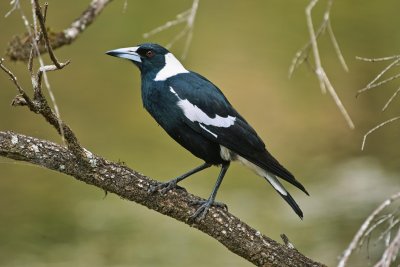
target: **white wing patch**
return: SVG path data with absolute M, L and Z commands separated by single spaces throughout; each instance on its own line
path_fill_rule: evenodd
M 227 128 L 234 124 L 236 117 L 229 116 L 229 115 L 226 117 L 222 117 L 218 115 L 215 115 L 215 119 L 210 117 L 204 112 L 199 108 L 191 103 L 186 99 L 182 100 L 182 98 L 178 103 L 178 104 L 182 110 L 183 110 L 186 117 L 193 122 L 197 121 L 206 125 Z
M 178 105 L 184 113 L 184 114 L 190 121 L 195 122 L 199 122 L 200 126 L 201 127 L 216 137 L 218 136 L 205 127 L 205 125 L 212 126 L 227 128 L 233 125 L 237 118 L 232 116 L 222 117 L 216 114 L 214 118 L 209 117 L 207 114 L 198 107 L 190 102 L 189 100 L 185 99 L 181 99 L 172 87 L 170 87 L 170 91 L 178 98 Z
M 165 81 L 165 80 L 178 74 L 185 73 L 189 73 L 189 71 L 185 69 L 183 65 L 178 61 L 172 53 L 168 53 L 164 56 L 165 58 L 165 65 L 157 74 L 154 80 L 155 81 Z
M 216 138 L 218 137 L 218 135 L 214 133 L 205 127 L 203 124 L 199 123 L 199 126 L 204 129 L 204 130 L 208 132 Z

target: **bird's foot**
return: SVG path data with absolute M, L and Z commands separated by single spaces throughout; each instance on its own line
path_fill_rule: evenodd
M 211 200 L 198 200 L 194 201 L 191 201 L 190 204 L 193 205 L 200 205 L 200 206 L 195 212 L 195 213 L 190 216 L 188 220 L 190 222 L 195 222 L 193 221 L 199 222 L 203 220 L 207 214 L 210 207 L 212 207 L 212 206 L 221 208 L 227 211 L 228 209 L 227 205 L 221 202 L 215 202 Z
M 165 194 L 169 191 L 175 188 L 177 188 L 185 190 L 184 188 L 177 185 L 177 183 L 176 179 L 174 179 L 167 182 L 161 183 L 155 186 L 151 186 L 149 190 L 150 193 L 155 193 L 156 191 L 160 191 L 161 194 Z

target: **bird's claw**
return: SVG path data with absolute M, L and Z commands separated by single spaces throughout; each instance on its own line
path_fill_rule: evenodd
M 215 202 L 210 203 L 210 206 L 212 206 L 224 209 L 224 210 L 228 211 L 228 208 L 226 204 L 225 203 L 219 202 L 213 201 Z M 194 200 L 190 201 L 190 204 L 194 206 L 198 205 L 202 205 L 208 202 L 208 200 Z
M 205 217 L 207 215 L 208 211 L 212 206 L 221 208 L 227 211 L 228 209 L 227 205 L 221 202 L 213 202 L 209 200 L 195 200 L 190 202 L 191 205 L 200 205 L 200 206 L 188 219 L 189 222 L 198 222 L 202 221 Z
M 177 188 L 185 190 L 183 187 L 178 186 L 176 180 L 172 180 L 167 182 L 161 183 L 157 184 L 159 185 L 154 186 L 150 186 L 149 190 L 147 190 L 151 193 L 155 193 L 156 191 L 160 191 L 160 193 L 164 195 L 165 194 L 169 191 L 173 189 Z

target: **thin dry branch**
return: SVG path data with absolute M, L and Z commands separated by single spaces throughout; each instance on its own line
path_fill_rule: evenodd
M 393 240 L 392 241 L 388 246 L 382 256 L 380 260 L 376 263 L 374 267 L 390 267 L 391 263 L 395 261 L 399 254 L 400 248 L 400 228 L 399 228 L 397 233 Z
M 400 91 L 400 87 L 399 87 L 388 100 L 382 109 L 382 111 L 385 111 L 392 102 L 396 97 Z
M 10 15 L 16 10 L 19 8 L 19 0 L 11 0 L 10 2 L 11 8 L 5 15 L 4 17 L 6 18 Z
M 331 21 L 329 19 L 327 27 L 329 35 L 335 50 L 337 56 L 344 70 L 348 73 L 349 69 L 341 51 L 340 47 L 335 36 L 331 25 Z
M 350 116 L 341 101 L 327 74 L 322 64 L 318 44 L 318 38 L 327 30 L 335 51 L 341 64 L 345 71 L 349 71 L 333 31 L 330 20 L 330 13 L 333 2 L 333 0 L 328 0 L 326 8 L 323 17 L 323 21 L 315 32 L 312 16 L 312 11 L 319 1 L 320 0 L 311 0 L 305 10 L 307 22 L 307 25 L 310 37 L 310 41 L 301 49 L 296 53 L 289 70 L 289 79 L 293 74 L 294 70 L 304 63 L 309 61 L 310 52 L 312 52 L 314 60 L 315 69 L 314 71 L 319 81 L 320 87 L 323 93 L 328 91 L 348 125 L 352 129 L 354 129 L 354 124 Z
M 377 83 L 372 83 L 361 89 L 357 91 L 357 96 L 364 92 L 374 88 L 378 87 L 396 79 L 400 78 L 400 73 L 398 74 L 397 74 L 388 78 Z M 387 71 L 385 71 L 385 70 L 377 76 L 376 80 L 377 79 L 381 78 L 379 77 L 377 77 L 384 74 L 382 73 Z
M 312 50 L 314 56 L 315 64 L 315 72 L 320 83 L 320 87 L 323 92 L 325 92 L 326 91 L 325 84 L 323 76 L 324 70 L 322 67 L 320 58 L 320 54 L 318 48 L 317 42 L 317 38 L 315 34 L 312 17 L 312 10 L 318 2 L 320 0 L 311 0 L 309 4 L 305 9 L 308 29 L 309 29 L 310 38 Z M 328 6 L 329 10 L 326 14 L 327 14 L 327 18 L 324 17 L 324 21 L 328 21 L 329 17 L 330 8 L 332 4 L 332 1 L 328 1 Z
M 75 20 L 71 24 L 68 28 L 60 32 L 48 31 L 48 35 L 49 45 L 53 50 L 72 43 L 95 19 L 101 12 L 112 0 L 92 0 L 86 10 Z M 15 36 L 10 42 L 6 52 L 6 54 L 11 60 L 20 61 L 27 61 L 30 56 L 31 44 L 33 36 L 28 32 L 19 36 Z M 39 45 L 39 53 L 35 54 L 35 56 L 48 52 L 46 45 Z M 15 0 L 15 4 L 12 9 L 19 9 L 19 1 Z M 30 27 L 29 24 L 26 26 Z
M 363 142 L 362 140 L 361 150 L 365 150 L 364 149 L 366 143 L 366 140 L 368 136 L 369 135 L 375 131 L 382 127 L 399 119 L 400 119 L 400 116 L 396 117 L 395 117 L 381 123 L 370 130 L 363 136 Z
M 391 56 L 379 58 L 373 58 L 357 57 L 355 58 L 362 61 L 371 62 L 391 62 L 381 71 L 363 88 L 357 91 L 356 97 L 363 93 L 370 90 L 384 85 L 390 82 L 400 78 L 400 73 L 392 75 L 390 77 L 383 79 L 384 75 L 389 71 L 400 65 L 400 55 Z M 368 135 L 380 128 L 399 119 L 400 117 L 395 117 L 381 123 L 370 130 L 364 135 L 361 147 L 361 150 L 363 150 L 365 146 L 366 140 Z M 397 96 L 400 91 L 400 87 L 398 87 L 384 105 L 381 111 L 385 111 Z
M 35 12 L 36 16 L 37 16 L 45 44 L 47 50 L 49 54 L 52 61 L 57 68 L 58 69 L 62 69 L 67 64 L 60 64 L 56 57 L 54 53 L 51 45 L 49 39 L 47 31 L 45 24 L 45 16 L 42 12 L 39 2 L 39 0 L 34 0 L 34 5 L 33 5 Z M 47 13 L 47 4 L 45 9 Z
M 148 38 L 153 35 L 157 34 L 174 26 L 184 23 L 186 24 L 184 28 L 176 35 L 173 38 L 166 46 L 169 50 L 175 43 L 186 35 L 186 38 L 183 52 L 181 57 L 185 60 L 192 39 L 195 19 L 197 13 L 199 2 L 199 0 L 193 0 L 191 8 L 177 15 L 176 19 L 169 21 L 162 25 L 148 32 L 143 34 L 143 38 Z
M 201 199 L 181 189 L 173 189 L 164 195 L 148 193 L 150 186 L 156 186 L 157 182 L 123 165 L 106 160 L 87 150 L 85 152 L 90 164 L 83 164 L 71 151 L 60 145 L 47 141 L 11 132 L 0 132 L 0 156 L 31 163 L 62 173 L 66 174 L 86 183 L 100 188 L 108 192 L 114 193 L 123 198 L 140 204 L 184 223 L 203 232 L 217 240 L 231 251 L 258 266 L 281 266 L 307 267 L 311 266 L 320 267 L 325 266 L 306 257 L 296 250 L 275 241 L 257 231 L 223 208 L 212 207 L 204 220 L 195 223 L 187 221 L 196 208 L 189 204 Z
M 356 57 L 356 59 L 368 62 L 373 62 L 392 61 L 380 72 L 363 88 L 357 91 L 357 96 L 367 91 L 378 87 L 397 79 L 400 78 L 400 74 L 396 74 L 382 80 L 381 79 L 388 71 L 393 69 L 398 66 L 399 66 L 400 62 L 400 55 L 396 55 L 392 56 L 379 58 L 372 58 Z M 385 111 L 395 98 L 400 90 L 400 88 L 398 88 L 387 101 L 381 111 Z
M 19 94 L 18 96 L 23 98 L 25 102 L 26 105 L 28 105 L 28 107 L 32 109 L 35 105 L 31 100 L 29 96 L 27 95 L 25 91 L 19 83 L 18 84 L 17 77 L 3 64 L 4 60 L 2 57 L 0 60 L 0 68 L 9 76 L 11 81 L 13 82 L 16 87 Z
M 373 211 L 364 222 L 358 231 L 348 247 L 343 253 L 338 264 L 338 267 L 345 267 L 353 251 L 362 244 L 362 240 L 369 237 L 373 229 L 374 229 L 379 225 L 387 221 L 386 219 L 381 219 L 374 223 L 373 222 L 384 209 L 400 198 L 400 191 L 386 200 Z M 400 245 L 400 238 L 398 233 L 396 237 L 390 242 L 383 255 L 381 259 L 375 266 L 378 267 L 389 267 L 390 264 L 397 254 L 393 252 L 399 251 Z M 389 227 L 393 227 L 390 224 Z M 384 265 L 388 263 L 389 265 Z

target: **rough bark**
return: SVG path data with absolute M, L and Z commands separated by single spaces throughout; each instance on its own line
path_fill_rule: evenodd
M 278 243 L 254 229 L 224 209 L 213 207 L 202 222 L 188 222 L 188 218 L 196 210 L 190 203 L 200 199 L 182 189 L 174 189 L 163 195 L 159 193 L 152 194 L 148 192 L 149 186 L 158 184 L 157 182 L 123 165 L 109 161 L 84 149 L 87 158 L 84 162 L 68 149 L 55 143 L 8 131 L 0 133 L 0 156 L 20 161 L 24 161 L 66 174 L 86 183 L 116 194 L 123 198 L 143 205 L 151 209 L 185 223 L 203 232 L 217 240 L 231 251 L 258 266 L 294 266 L 298 267 L 307 266 L 325 266 L 306 257 L 293 248 Z

